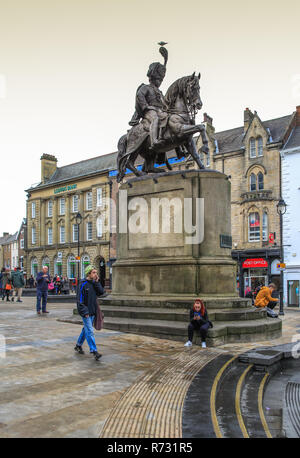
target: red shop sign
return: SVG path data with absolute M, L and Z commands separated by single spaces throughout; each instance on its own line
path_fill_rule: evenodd
M 246 259 L 243 263 L 242 267 L 245 268 L 255 268 L 264 267 L 268 267 L 268 263 L 265 259 L 261 258 L 249 258 L 251 259 Z

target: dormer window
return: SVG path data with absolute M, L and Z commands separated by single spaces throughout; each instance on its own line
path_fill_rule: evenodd
M 250 158 L 252 158 L 256 157 L 256 147 L 255 140 L 256 139 L 252 138 L 250 140 Z
M 257 144 L 258 156 L 263 156 L 263 141 L 262 137 L 258 137 L 257 140 Z

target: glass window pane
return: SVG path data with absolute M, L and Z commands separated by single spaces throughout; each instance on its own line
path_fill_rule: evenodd
M 102 204 L 102 188 L 97 188 L 97 207 L 101 206 Z
M 256 176 L 255 174 L 251 174 L 250 179 L 250 191 L 255 191 L 256 189 Z
M 263 218 L 262 233 L 262 237 L 263 241 L 267 241 L 268 239 L 268 216 L 266 212 L 263 213 Z
M 250 156 L 251 158 L 256 157 L 256 143 L 254 138 L 251 138 L 250 141 Z
M 262 156 L 263 154 L 263 141 L 262 137 L 258 137 L 257 141 L 258 143 L 258 156 Z
M 258 175 L 258 188 L 259 190 L 263 190 L 264 188 L 264 177 L 262 172 L 259 172 Z
M 260 221 L 259 214 L 258 212 L 254 212 L 249 214 L 248 236 L 248 240 L 251 241 L 259 241 L 260 239 Z

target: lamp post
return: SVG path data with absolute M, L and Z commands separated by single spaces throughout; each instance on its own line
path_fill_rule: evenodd
M 77 233 L 78 238 L 77 243 L 78 241 L 78 254 L 77 259 L 78 263 L 77 276 L 77 288 L 79 287 L 80 277 L 80 225 L 82 221 L 82 215 L 78 212 L 75 218 L 76 221 L 78 234 Z
M 283 216 L 286 212 L 286 204 L 285 202 L 281 197 L 277 205 L 277 212 L 280 217 L 280 258 L 282 264 L 284 260 L 283 245 Z M 280 274 L 280 308 L 279 315 L 284 315 L 283 306 L 283 269 L 281 269 Z

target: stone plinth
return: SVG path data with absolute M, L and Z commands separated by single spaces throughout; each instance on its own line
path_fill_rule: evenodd
M 218 295 L 223 297 L 236 295 L 236 264 L 231 257 L 231 249 L 221 247 L 220 235 L 231 236 L 230 183 L 224 174 L 214 171 L 191 170 L 183 172 L 175 172 L 133 179 L 120 187 L 118 199 L 118 215 L 122 215 L 122 221 L 118 220 L 117 260 L 113 266 L 113 280 L 112 295 L 133 296 L 173 296 L 177 298 Z M 139 217 L 143 225 L 142 232 L 134 232 L 120 233 L 127 220 L 129 225 Z M 198 238 L 195 231 L 192 235 L 188 224 L 195 226 L 198 219 Z M 157 212 L 160 203 L 165 205 L 164 211 Z M 169 220 L 171 231 L 167 233 Z M 170 204 L 170 219 L 167 209 Z M 191 243 L 193 237 L 199 239 Z M 127 211 L 126 208 L 126 191 L 127 193 Z M 173 223 L 177 223 L 175 231 Z

